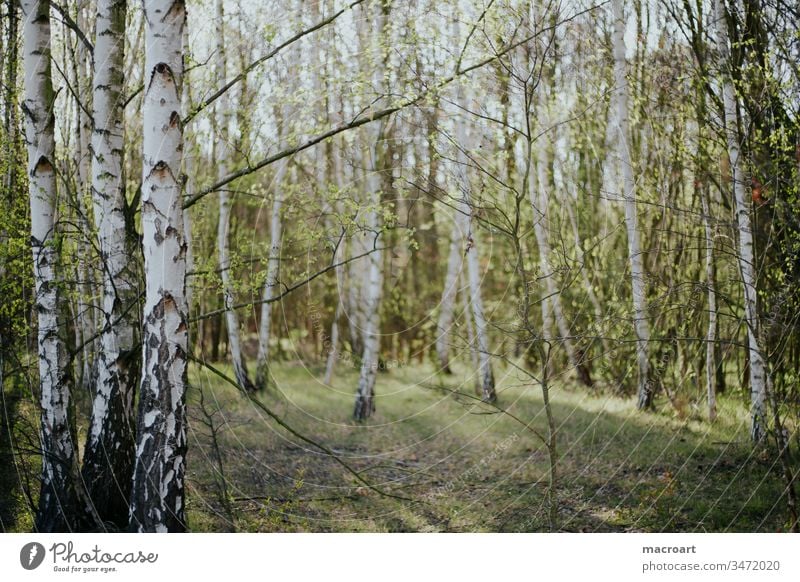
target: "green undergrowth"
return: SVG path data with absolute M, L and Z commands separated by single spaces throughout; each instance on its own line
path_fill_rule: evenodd
M 547 515 L 548 455 L 538 436 L 547 430 L 539 387 L 513 369 L 497 370 L 499 408 L 483 405 L 475 398 L 473 377 L 437 376 L 427 364 L 398 368 L 378 375 L 375 415 L 361 425 L 350 420 L 358 370 L 339 368 L 332 386 L 322 384 L 323 370 L 289 362 L 273 365 L 271 387 L 257 398 L 300 434 L 328 449 L 369 483 L 360 482 L 327 452 L 285 430 L 231 386 L 201 368 L 193 369 L 190 396 L 189 523 L 193 531 L 549 531 Z M 721 397 L 719 419 L 712 424 L 704 420 L 700 409 L 676 415 L 666 402 L 656 412 L 637 412 L 633 400 L 588 391 L 566 382 L 553 385 L 551 398 L 558 429 L 558 531 L 782 531 L 787 519 L 780 470 L 773 450 L 754 448 L 749 441 L 747 412 L 740 401 Z M 199 406 L 202 391 L 205 413 Z

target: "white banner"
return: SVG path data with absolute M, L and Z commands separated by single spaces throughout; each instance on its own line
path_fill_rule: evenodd
M 157 581 L 161 580 L 238 582 L 245 580 L 308 580 L 353 582 L 360 580 L 419 582 L 428 580 L 498 582 L 509 580 L 709 580 L 800 581 L 800 537 L 789 534 L 174 534 L 73 534 L 4 534 L 0 536 L 0 572 L 4 581 L 52 580 Z

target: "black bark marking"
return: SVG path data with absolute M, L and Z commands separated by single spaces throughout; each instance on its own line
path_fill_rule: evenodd
M 138 419 L 140 428 L 139 443 L 143 444 L 141 455 L 136 465 L 134 477 L 136 485 L 133 490 L 131 528 L 154 532 L 157 526 L 163 525 L 171 532 L 185 531 L 185 508 L 183 502 L 183 472 L 185 468 L 186 439 L 185 434 L 185 392 L 182 391 L 177 402 L 172 401 L 173 384 L 170 373 L 172 366 L 177 362 L 186 363 L 186 353 L 179 345 L 171 356 L 170 349 L 175 346 L 169 341 L 164 314 L 178 308 L 174 298 L 169 292 L 163 292 L 162 298 L 147 317 L 145 327 L 150 336 L 148 340 L 147 366 L 152 372 L 152 377 L 146 376 L 143 384 Z M 174 415 L 175 431 L 171 434 L 166 434 L 165 427 L 166 419 L 169 414 Z M 160 412 L 152 426 L 143 426 L 146 414 L 154 411 Z M 161 491 L 162 481 L 170 472 L 174 472 L 167 484 L 167 490 L 162 500 Z M 182 377 L 178 381 L 186 388 L 186 368 L 184 364 Z M 151 378 L 155 380 L 157 391 L 153 392 L 150 385 Z M 178 471 L 174 471 L 174 464 L 179 458 L 181 462 Z M 163 454 L 169 447 L 173 451 L 169 457 Z M 180 510 L 176 502 L 181 499 Z
M 30 175 L 31 177 L 35 177 L 39 172 L 46 173 L 51 173 L 53 170 L 53 166 L 49 159 L 43 155 L 39 157 L 36 163 L 32 168 Z

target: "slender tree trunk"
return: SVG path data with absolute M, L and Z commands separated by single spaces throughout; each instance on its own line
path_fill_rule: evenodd
M 186 268 L 187 272 L 186 295 L 187 313 L 191 314 L 193 310 L 194 294 L 192 279 L 195 267 L 192 232 L 192 211 L 191 207 L 183 210 L 184 235 L 186 246 Z M 196 151 L 193 138 L 184 138 L 184 153 L 183 160 L 186 179 L 183 196 L 185 200 L 195 192 L 195 161 Z M 182 90 L 182 104 L 184 117 L 188 114 L 191 108 L 190 81 L 188 71 L 184 78 Z M 183 42 L 184 60 L 189 53 L 188 24 L 184 24 Z M 190 343 L 197 340 L 190 337 Z M 201 334 L 196 332 L 199 339 Z
M 707 183 L 699 184 L 703 215 L 703 219 L 705 235 L 706 273 L 708 308 L 708 324 L 706 338 L 706 389 L 709 420 L 714 421 L 717 415 L 716 396 L 716 378 L 717 372 L 716 349 L 717 313 L 716 288 L 715 284 L 716 276 L 716 268 L 714 258 L 714 229 L 711 218 Z
M 339 322 L 344 312 L 345 304 L 344 294 L 345 284 L 345 265 L 336 266 L 337 294 L 336 306 L 331 326 L 329 352 L 328 350 L 324 380 L 325 385 L 331 384 L 336 362 L 341 353 L 339 348 L 340 340 Z M 337 190 L 341 191 L 344 181 L 340 156 L 333 156 L 331 165 Z M 334 263 L 339 264 L 347 255 L 347 241 L 343 235 L 334 255 Z
M 93 89 L 91 72 L 87 68 L 87 63 L 91 61 L 91 56 L 84 42 L 78 41 L 72 53 L 74 76 L 76 137 L 75 142 L 75 160 L 78 186 L 76 196 L 77 220 L 84 230 L 78 241 L 78 255 L 75 262 L 75 271 L 77 282 L 77 291 L 76 338 L 81 346 L 81 355 L 76 360 L 76 371 L 79 371 L 79 386 L 91 394 L 94 387 L 93 366 L 98 341 L 85 341 L 95 335 L 97 331 L 93 276 L 91 266 L 91 247 L 89 241 L 92 231 L 92 225 L 88 215 L 85 202 L 91 189 L 91 157 L 90 144 L 92 137 L 92 121 L 90 113 Z M 76 8 L 76 21 L 81 30 L 87 31 L 91 28 L 87 0 L 78 0 Z
M 340 299 L 337 303 L 331 327 L 329 343 L 329 350 L 327 355 L 325 375 L 323 380 L 324 384 L 330 386 L 331 384 L 337 358 L 339 353 L 338 349 L 339 341 L 339 326 L 338 322 L 342 315 L 343 307 L 343 303 Z
M 589 300 L 592 305 L 596 322 L 599 323 L 603 321 L 604 317 L 604 313 L 592 282 L 589 277 L 589 269 L 587 256 L 583 248 L 583 241 L 580 234 L 578 220 L 572 202 L 578 203 L 578 196 L 574 195 L 571 201 L 565 205 L 569 216 L 573 232 L 574 242 L 578 258 L 579 268 L 581 272 L 581 277 L 584 289 Z M 603 350 L 602 354 L 609 354 L 610 350 L 607 339 L 604 337 L 599 338 Z
M 348 264 L 347 269 L 348 273 L 347 300 L 348 307 L 347 312 L 348 334 L 352 353 L 357 354 L 363 352 L 363 331 L 366 327 L 365 320 L 365 305 L 362 299 L 363 292 L 362 288 L 366 277 L 365 260 L 354 260 Z M 351 240 L 350 251 L 351 257 L 361 255 L 367 250 L 366 242 L 364 234 L 359 234 Z
M 745 317 L 748 338 L 749 371 L 751 398 L 751 438 L 757 442 L 763 441 L 766 436 L 766 397 L 769 381 L 766 363 L 762 354 L 759 338 L 759 324 L 758 320 L 754 246 L 750 204 L 745 189 L 745 174 L 741 162 L 738 131 L 736 98 L 731 67 L 728 30 L 724 6 L 721 0 L 714 0 L 714 12 L 717 46 L 720 56 L 720 64 L 723 71 L 722 84 L 725 130 L 728 154 L 732 171 L 739 253 L 737 257 L 743 284 Z
M 217 243 L 225 309 L 225 319 L 228 336 L 228 343 L 235 376 L 238 384 L 247 390 L 252 391 L 254 387 L 249 377 L 241 346 L 240 325 L 238 314 L 234 308 L 235 302 L 231 271 L 229 234 L 230 228 L 231 199 L 227 189 L 223 188 L 218 192 L 219 200 L 219 215 Z M 215 149 L 215 158 L 218 180 L 228 175 L 227 165 L 229 149 L 228 145 L 231 113 L 228 99 L 224 95 L 219 102 Z M 217 0 L 216 67 L 217 86 L 223 86 L 226 81 L 226 60 L 223 0 Z
M 555 273 L 551 260 L 551 250 L 549 238 L 549 204 L 551 185 L 547 175 L 551 162 L 547 148 L 544 144 L 538 151 L 537 169 L 538 187 L 533 179 L 529 180 L 529 196 L 534 215 L 534 231 L 539 251 L 540 263 L 542 271 L 541 275 L 545 281 L 545 296 L 542 301 L 543 317 L 546 321 L 550 319 L 544 313 L 548 306 L 552 309 L 552 313 L 560 336 L 558 340 L 563 346 L 571 366 L 575 369 L 578 379 L 586 386 L 592 385 L 588 370 L 581 360 L 574 345 L 569 324 L 564 314 L 561 299 L 560 290 L 556 284 Z M 544 116 L 546 126 L 548 116 Z
M 540 80 L 536 88 L 538 99 L 538 119 L 531 119 L 530 110 L 528 114 L 528 127 L 533 128 L 537 122 L 541 133 L 538 145 L 536 166 L 537 172 L 537 181 L 532 178 L 528 181 L 528 194 L 534 217 L 534 233 L 537 243 L 541 273 L 545 285 L 542 305 L 545 333 L 550 333 L 550 315 L 546 312 L 551 310 L 558 332 L 558 342 L 563 346 L 570 364 L 575 370 L 579 380 L 587 386 L 592 386 L 588 370 L 581 360 L 573 341 L 570 326 L 564 313 L 561 301 L 561 291 L 557 283 L 556 270 L 552 264 L 552 252 L 550 244 L 550 217 L 549 202 L 555 192 L 554 179 L 549 175 L 554 166 L 554 157 L 552 149 L 557 139 L 553 135 L 557 129 L 550 126 L 554 104 L 557 59 L 555 29 L 551 29 L 545 35 L 538 51 L 541 64 Z M 557 8 L 541 15 L 553 21 L 557 18 Z M 533 144 L 528 143 L 530 151 Z
M 488 325 L 484 310 L 481 291 L 481 274 L 477 233 L 473 230 L 471 188 L 468 174 L 469 160 L 465 150 L 469 143 L 464 121 L 460 118 L 456 122 L 456 133 L 458 144 L 456 159 L 456 170 L 461 196 L 456 205 L 456 219 L 462 232 L 466 234 L 466 244 L 463 252 L 466 259 L 470 298 L 475 329 L 475 343 L 478 353 L 478 371 L 481 388 L 482 398 L 488 402 L 495 402 L 496 396 L 488 337 Z M 457 102 L 466 106 L 463 87 L 459 84 Z
M 367 250 L 371 251 L 367 258 L 366 275 L 362 287 L 362 300 L 364 304 L 364 327 L 362 331 L 362 355 L 359 379 L 354 409 L 354 419 L 363 421 L 375 412 L 374 391 L 380 353 L 380 309 L 383 286 L 383 252 L 379 249 L 382 244 L 380 210 L 381 199 L 379 170 L 382 157 L 380 152 L 382 128 L 370 145 L 370 171 L 367 177 L 367 187 L 370 197 L 366 220 L 367 238 Z
M 482 395 L 482 389 L 481 380 L 479 372 L 480 368 L 480 360 L 476 343 L 476 336 L 470 301 L 469 288 L 468 281 L 464 281 L 461 286 L 462 291 L 461 293 L 463 313 L 467 335 L 467 339 L 470 356 L 470 359 L 475 380 L 475 389 L 477 395 Z M 461 276 L 462 280 L 467 278 L 467 274 L 462 271 Z
M 354 358 L 363 352 L 363 331 L 366 327 L 366 316 L 364 296 L 364 286 L 367 276 L 368 261 L 362 259 L 350 261 L 346 267 L 348 278 L 348 283 L 346 292 L 348 335 L 352 354 Z M 354 183 L 365 183 L 368 172 L 368 162 L 361 148 L 354 144 L 353 151 L 354 162 L 349 180 Z M 357 231 L 351 238 L 349 247 L 350 257 L 363 256 L 367 251 L 369 246 L 368 235 L 361 231 Z M 360 204 L 353 219 L 357 225 L 363 220 L 364 204 Z
M 281 215 L 283 199 L 283 182 L 288 166 L 288 162 L 284 161 L 279 166 L 274 180 L 275 192 L 272 209 L 270 232 L 270 246 L 267 265 L 267 273 L 263 293 L 264 302 L 261 306 L 261 315 L 259 331 L 259 348 L 257 360 L 256 389 L 262 390 L 266 388 L 268 380 L 269 348 L 271 326 L 272 301 L 279 293 L 278 285 L 279 281 L 282 229 L 282 219 Z M 288 124 L 288 119 L 284 118 L 283 122 Z
M 638 366 L 638 398 L 637 405 L 639 409 L 651 408 L 653 400 L 653 386 L 649 378 L 649 348 L 650 332 L 646 309 L 645 277 L 639 230 L 637 222 L 636 193 L 636 185 L 634 179 L 630 143 L 629 115 L 628 111 L 629 91 L 625 42 L 624 38 L 625 22 L 623 11 L 624 0 L 612 0 L 614 24 L 613 38 L 615 91 L 613 97 L 616 111 L 619 139 L 617 140 L 621 169 L 629 259 L 631 271 L 634 326 L 636 337 L 636 350 Z
M 382 251 L 375 250 L 368 256 L 367 277 L 364 284 L 365 296 L 366 326 L 363 331 L 363 348 L 359 380 L 354 410 L 354 419 L 363 420 L 371 416 L 375 409 L 374 398 L 374 387 L 376 379 L 380 346 L 380 304 L 382 296 L 383 275 L 382 270 Z M 375 233 L 372 239 L 373 248 L 377 248 L 381 242 L 379 234 L 380 221 L 377 208 L 368 213 L 367 227 L 371 233 Z M 371 197 L 371 204 L 378 205 L 380 201 L 380 193 L 377 185 L 370 185 Z M 377 176 L 369 180 L 378 181 Z
M 184 491 L 185 457 L 187 448 L 185 391 L 187 384 L 188 344 L 186 293 L 186 249 L 182 208 L 182 180 L 178 173 L 182 166 L 182 126 L 180 120 L 183 73 L 182 37 L 186 14 L 183 0 L 152 0 L 144 4 L 146 85 L 143 106 L 142 244 L 144 250 L 146 291 L 143 331 L 143 370 L 137 426 L 138 432 L 131 504 L 131 529 L 142 532 L 185 531 L 185 495 Z
M 386 170 L 385 165 L 391 163 L 385 154 L 386 143 L 384 139 L 386 124 L 382 122 L 368 131 L 369 147 L 369 170 L 366 182 L 369 200 L 366 221 L 368 251 L 372 251 L 368 256 L 366 276 L 362 290 L 365 316 L 362 338 L 362 359 L 353 416 L 357 420 L 364 420 L 373 414 L 375 409 L 374 398 L 374 390 L 380 354 L 380 310 L 383 287 L 383 253 L 379 249 L 382 242 L 381 231 L 383 227 L 381 217 L 381 207 L 382 197 L 381 186 L 383 181 L 381 172 Z M 371 31 L 371 50 L 373 57 L 373 84 L 380 92 L 385 84 L 386 69 L 388 65 L 388 48 L 384 45 L 389 34 L 388 22 L 389 4 L 375 5 Z
M 436 349 L 440 370 L 446 374 L 453 374 L 450 365 L 451 330 L 454 319 L 455 307 L 459 284 L 459 276 L 463 266 L 463 243 L 466 233 L 461 231 L 461 223 L 455 219 L 453 226 L 444 289 L 440 303 L 440 312 L 437 324 Z
M 64 328 L 59 312 L 61 307 L 60 284 L 57 274 L 59 259 L 55 236 L 57 204 L 55 164 L 54 107 L 55 96 L 51 77 L 50 26 L 50 5 L 48 1 L 22 0 L 21 5 L 24 23 L 23 36 L 23 61 L 25 74 L 23 110 L 25 114 L 25 136 L 28 152 L 28 167 L 31 220 L 31 243 L 33 255 L 35 290 L 35 308 L 38 320 L 38 352 L 41 399 L 42 478 L 39 505 L 35 521 L 36 530 L 42 532 L 72 531 L 76 526 L 79 510 L 76 479 L 77 475 L 74 435 L 70 420 L 71 379 L 65 342 L 61 336 Z
M 131 486 L 135 436 L 133 406 L 135 384 L 139 377 L 140 355 L 135 349 L 135 332 L 138 326 L 137 290 L 135 284 L 135 243 L 127 235 L 125 216 L 126 201 L 122 176 L 124 139 L 123 135 L 122 76 L 126 5 L 125 0 L 98 0 L 95 50 L 105 58 L 95 60 L 93 108 L 94 127 L 92 145 L 92 195 L 103 270 L 102 330 L 97 357 L 95 395 L 83 466 L 82 475 L 92 502 L 101 518 L 123 529 L 128 523 L 128 500 Z

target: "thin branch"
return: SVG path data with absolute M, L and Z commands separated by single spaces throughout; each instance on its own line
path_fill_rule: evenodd
M 212 365 L 190 354 L 189 359 L 201 366 L 206 368 L 218 377 L 238 390 L 253 404 L 279 425 L 291 434 L 319 450 L 334 460 L 366 487 L 383 496 L 404 501 L 418 502 L 422 501 L 390 493 L 372 484 L 363 477 L 360 472 L 353 468 L 329 448 L 294 429 L 262 402 L 242 387 L 234 380 Z
M 600 3 L 576 13 L 519 41 L 510 44 L 494 55 L 460 70 L 431 87 L 395 106 L 374 112 L 365 117 L 357 117 L 349 122 L 337 126 L 302 143 L 286 149 L 240 169 L 223 178 L 216 183 L 196 193 L 185 201 L 183 207 L 185 209 L 190 207 L 207 195 L 217 191 L 236 179 L 246 176 L 282 159 L 298 153 L 339 134 L 382 119 L 418 103 L 423 100 L 430 94 L 443 88 L 460 77 L 494 62 L 503 56 L 548 31 L 554 29 L 583 15 L 604 6 L 608 0 Z
M 218 99 L 233 86 L 240 82 L 251 72 L 256 68 L 279 53 L 283 49 L 304 37 L 326 26 L 335 20 L 345 12 L 363 3 L 365 0 L 356 0 L 329 17 L 320 21 L 309 28 L 297 33 L 267 53 L 255 60 L 232 79 L 194 108 L 183 120 L 184 125 L 188 124 L 196 115 L 209 106 Z
M 229 308 L 222 308 L 198 316 L 190 320 L 191 323 L 210 318 L 225 313 L 226 311 L 240 309 L 257 305 L 281 301 L 284 297 L 311 282 L 322 275 L 339 267 L 369 255 L 374 252 L 381 250 L 385 250 L 385 247 L 374 247 L 372 249 L 344 260 L 337 263 L 333 263 L 303 280 L 293 285 L 288 287 L 280 294 L 268 299 L 262 299 L 245 303 L 236 304 Z
M 80 41 L 84 44 L 92 56 L 94 53 L 94 47 L 87 37 L 83 30 L 79 26 L 71 17 L 68 12 L 67 9 L 55 2 L 51 2 L 51 7 L 55 9 L 61 16 L 63 24 L 75 32 Z

